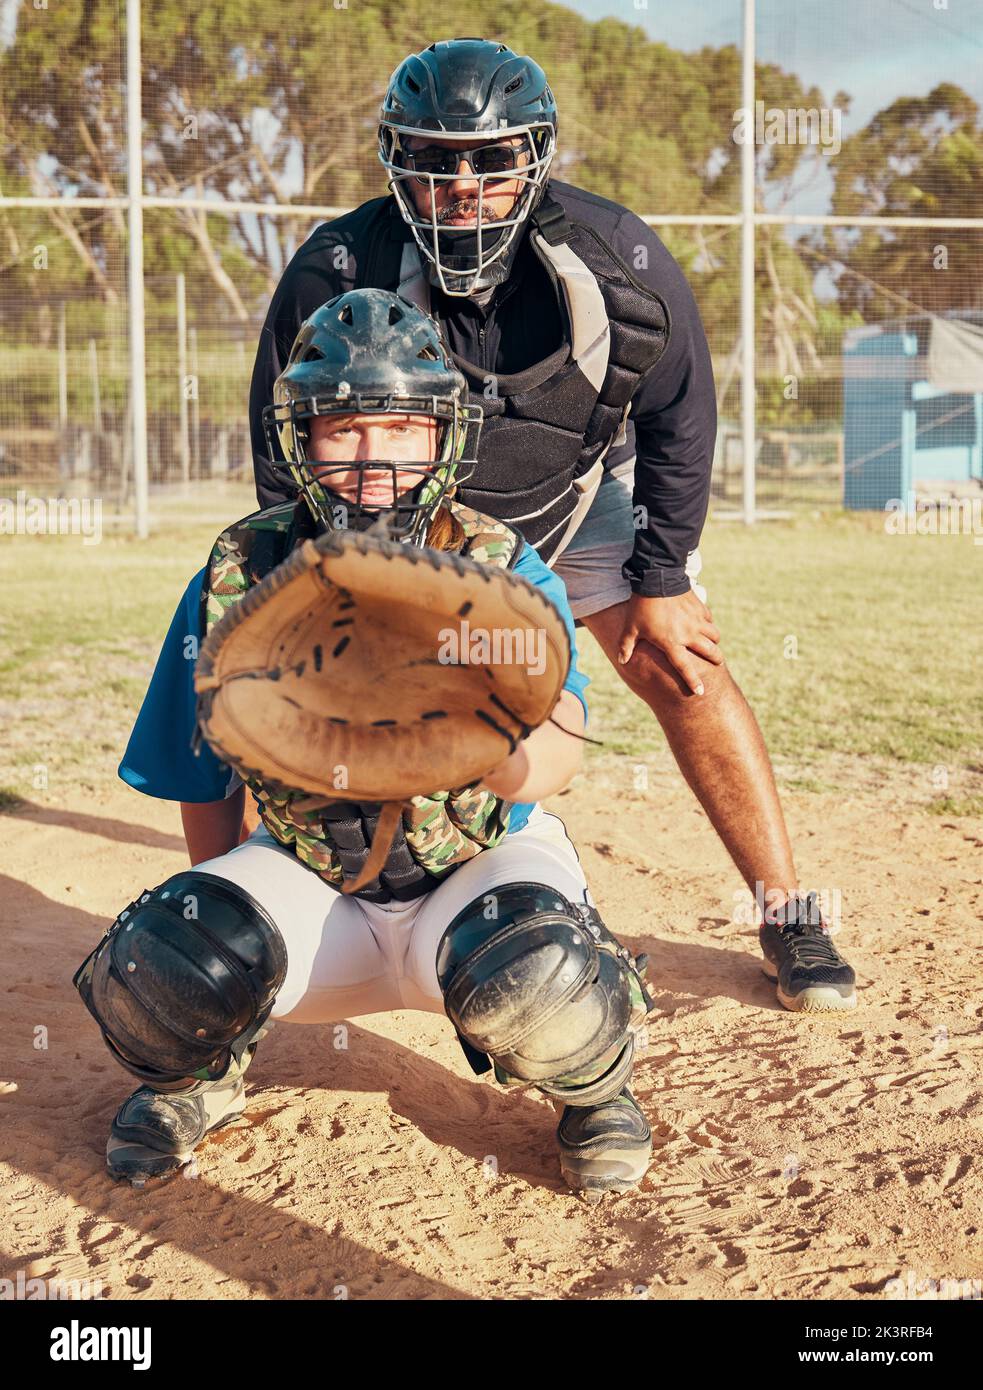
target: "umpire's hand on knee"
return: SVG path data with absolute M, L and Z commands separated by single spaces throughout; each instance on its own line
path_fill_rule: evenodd
M 661 649 L 691 691 L 698 696 L 704 693 L 700 658 L 719 666 L 724 664 L 724 658 L 719 646 L 720 634 L 714 623 L 709 609 L 691 589 L 682 595 L 671 597 L 645 597 L 635 594 L 629 601 L 618 650 L 618 662 L 623 666 L 630 662 L 638 641 L 642 639 Z

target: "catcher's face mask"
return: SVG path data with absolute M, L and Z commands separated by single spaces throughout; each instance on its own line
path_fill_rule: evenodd
M 430 415 L 391 414 L 339 415 L 333 414 L 312 417 L 307 423 L 310 466 L 318 482 L 347 498 L 352 504 L 396 508 L 400 497 L 431 476 L 434 471 L 439 434 L 444 428 Z M 365 460 L 395 460 L 376 469 L 365 469 L 361 463 Z
M 482 417 L 480 406 L 463 404 L 467 384 L 448 356 L 433 318 L 389 291 L 366 289 L 348 292 L 320 307 L 300 328 L 286 367 L 274 384 L 274 403 L 262 412 L 273 467 L 287 468 L 317 519 L 326 529 L 366 529 L 384 515 L 392 537 L 425 546 L 431 522 L 443 499 L 473 471 Z M 406 422 L 409 417 L 434 424 L 433 442 L 421 450 L 418 433 L 405 457 L 399 457 L 400 431 L 364 428 L 385 417 Z M 318 443 L 312 444 L 312 421 L 317 418 L 347 416 L 350 430 L 318 430 Z M 383 457 L 365 457 L 364 438 L 385 442 Z M 277 443 L 286 462 L 276 463 Z
M 395 538 L 425 546 L 430 525 L 443 499 L 470 473 L 475 461 L 464 457 L 468 426 L 480 428 L 481 408 L 435 398 L 396 399 L 390 395 L 368 402 L 358 393 L 354 399 L 344 396 L 331 400 L 321 397 L 296 400 L 266 408 L 264 423 L 275 426 L 294 481 L 298 484 L 314 515 L 328 529 L 364 530 L 385 515 L 388 532 Z M 360 444 L 360 426 L 379 416 L 393 424 L 422 417 L 435 421 L 436 448 L 431 459 L 399 457 L 395 449 L 385 457 L 354 458 Z M 343 436 L 333 434 L 330 450 L 316 450 L 332 457 L 311 457 L 312 419 L 329 416 L 344 417 L 337 423 L 352 427 Z M 350 448 L 351 458 L 342 456 Z

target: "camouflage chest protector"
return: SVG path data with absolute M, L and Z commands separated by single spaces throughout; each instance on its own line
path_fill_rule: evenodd
M 613 445 L 623 443 L 630 401 L 644 374 L 659 361 L 669 341 L 670 323 L 666 301 L 641 283 L 591 228 L 568 220 L 562 206 L 547 193 L 528 220 L 531 246 L 558 291 L 565 318 L 565 341 L 551 356 L 517 374 L 493 374 L 453 353 L 454 362 L 467 379 L 471 401 L 481 405 L 484 418 L 478 465 L 458 494 L 465 504 L 515 525 L 548 565 L 555 562 L 584 518 L 603 475 L 603 459 Z M 430 313 L 430 286 L 414 241 L 393 242 L 377 221 L 376 236 L 366 259 L 365 283 L 398 290 L 400 296 Z
M 433 890 L 455 866 L 496 845 L 506 834 L 511 806 L 484 789 L 465 787 L 432 796 L 415 796 L 405 809 L 380 876 L 352 896 L 376 902 L 412 900 Z M 368 856 L 378 822 L 380 806 L 340 800 L 314 810 L 300 812 L 293 803 L 310 800 L 308 793 L 267 788 L 261 781 L 246 781 L 259 801 L 262 822 L 278 842 L 293 849 L 299 860 L 334 887 L 355 878 Z M 303 502 L 281 504 L 246 518 L 221 534 L 212 552 L 202 592 L 201 636 L 205 635 L 224 613 L 289 554 L 297 539 L 310 528 Z M 491 520 L 452 500 L 446 504 L 464 529 L 466 539 L 460 553 L 478 562 L 510 568 L 518 557 L 522 540 L 509 526 Z

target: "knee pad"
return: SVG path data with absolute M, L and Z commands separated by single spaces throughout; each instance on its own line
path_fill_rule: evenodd
M 632 954 L 608 932 L 595 908 L 577 908 L 556 890 L 543 884 L 508 884 L 467 905 L 452 921 L 439 941 L 436 965 L 447 1012 L 465 1046 L 490 1057 L 506 1079 L 529 1083 L 571 1105 L 598 1105 L 618 1094 L 630 1076 L 636 1032 L 652 1005 Z
M 191 870 L 174 876 L 128 905 L 72 979 L 116 1061 L 142 1081 L 158 1090 L 178 1090 L 198 1080 L 216 1080 L 225 1076 L 267 1018 L 286 974 L 287 956 L 284 940 L 268 913 L 242 888 L 216 876 Z

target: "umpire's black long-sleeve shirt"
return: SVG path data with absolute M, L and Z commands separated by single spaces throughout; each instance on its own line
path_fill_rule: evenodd
M 548 190 L 571 218 L 594 228 L 641 282 L 657 291 L 667 304 L 671 326 L 668 345 L 660 361 L 646 374 L 633 399 L 624 444 L 608 452 L 606 469 L 636 454 L 634 504 L 644 524 L 636 528 L 634 550 L 624 569 L 634 591 L 645 596 L 673 596 L 690 589 L 684 570 L 688 553 L 697 547 L 707 510 L 716 425 L 715 393 L 708 345 L 693 294 L 677 262 L 646 223 L 622 206 L 573 186 L 550 179 Z M 260 339 L 250 392 L 250 423 L 260 505 L 266 506 L 294 495 L 288 477 L 269 468 L 261 417 L 301 323 L 326 300 L 355 287 L 359 252 L 357 212 L 317 227 L 288 265 L 275 292 Z M 562 339 L 563 318 L 552 283 L 529 244 L 525 228 L 510 278 L 484 304 L 431 289 L 431 304 L 451 350 L 490 373 L 518 373 L 554 352 Z

